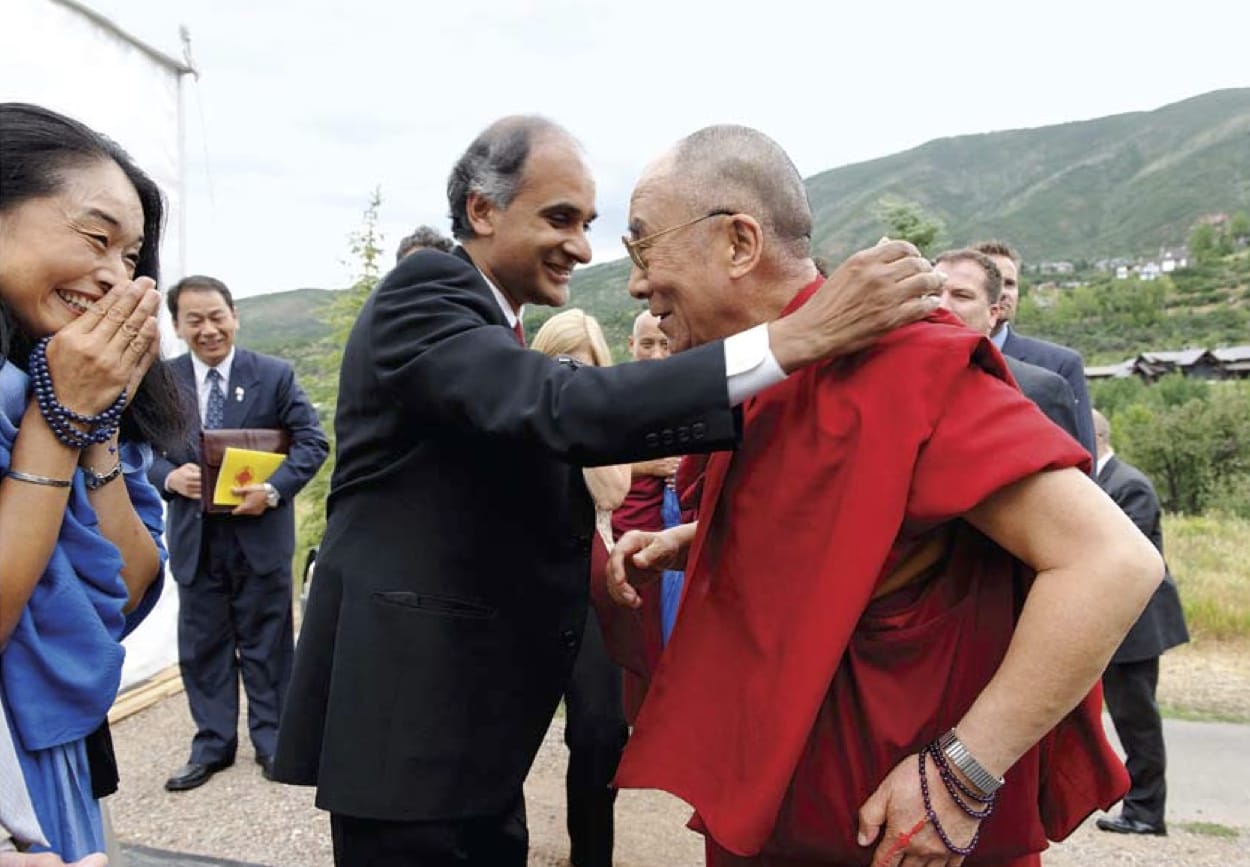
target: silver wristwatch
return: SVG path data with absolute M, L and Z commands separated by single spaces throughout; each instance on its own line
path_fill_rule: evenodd
M 271 484 L 267 482 L 263 484 L 266 493 L 266 500 L 268 508 L 275 508 L 279 505 L 281 497 L 277 489 Z
M 938 738 L 938 745 L 950 763 L 960 770 L 983 795 L 988 797 L 993 794 L 1004 784 L 1004 779 L 994 776 L 979 763 L 971 754 L 952 728 Z

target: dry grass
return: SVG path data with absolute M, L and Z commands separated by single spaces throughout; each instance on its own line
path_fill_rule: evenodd
M 1209 515 L 1200 517 L 1166 516 L 1164 523 L 1164 543 L 1168 563 L 1178 584 L 1190 631 L 1196 642 L 1229 642 L 1237 644 L 1250 644 L 1250 520 Z

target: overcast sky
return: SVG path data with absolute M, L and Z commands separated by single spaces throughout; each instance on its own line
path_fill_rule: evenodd
M 188 270 L 218 275 L 243 296 L 310 286 L 337 288 L 349 282 L 347 234 L 359 227 L 370 190 L 380 186 L 387 263 L 398 240 L 420 222 L 446 230 L 445 180 L 452 163 L 481 128 L 503 114 L 540 112 L 568 127 L 585 144 L 598 184 L 599 219 L 592 232 L 597 262 L 619 257 L 629 191 L 644 164 L 679 137 L 709 123 L 738 122 L 766 131 L 787 149 L 805 175 L 888 154 L 945 136 L 1051 124 L 1156 107 L 1218 88 L 1250 86 L 1247 4 L 1210 0 L 1129 5 L 1092 2 L 848 2 L 769 0 L 748 3 L 669 0 L 450 0 L 444 3 L 371 0 L 86 0 L 122 27 L 177 57 L 179 24 L 188 26 L 200 79 L 186 85 Z

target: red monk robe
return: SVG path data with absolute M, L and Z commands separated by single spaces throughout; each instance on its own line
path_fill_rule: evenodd
M 597 594 L 596 611 L 605 630 L 605 641 L 623 672 L 623 708 L 626 721 L 632 726 L 646 694 L 650 677 L 656 667 L 663 648 L 661 620 L 661 586 L 657 582 L 641 590 L 642 607 L 622 618 L 621 611 L 606 595 L 605 574 L 607 551 L 596 552 L 592 567 L 598 567 L 597 557 L 601 554 L 603 558 L 602 567 L 592 569 L 592 594 Z M 657 476 L 642 475 L 634 478 L 624 501 L 612 514 L 613 535 L 617 539 L 630 530 L 659 532 L 664 529 L 663 510 L 665 480 Z M 631 637 L 606 636 L 609 630 L 622 628 L 639 633 Z M 622 654 L 615 650 L 623 645 L 633 650 Z
M 806 368 L 747 403 L 742 446 L 709 459 L 697 535 L 691 547 L 681 617 L 655 675 L 618 773 L 618 786 L 668 790 L 696 807 L 694 826 L 709 835 L 709 863 L 869 865 L 874 848 L 856 845 L 857 810 L 894 766 L 956 723 L 998 668 L 1030 577 L 1022 565 L 957 518 L 993 492 L 1039 471 L 1084 465 L 1090 456 L 1014 389 L 1001 357 L 989 342 L 941 311 L 923 322 L 900 329 L 851 360 Z M 1008 772 L 994 815 L 984 822 L 978 851 L 964 864 L 1037 864 L 1034 857 L 1011 861 L 1070 833 L 1091 811 L 1112 805 L 1127 788 L 1127 774 L 1103 737 L 1097 686 L 1084 702 Z M 871 602 L 874 589 L 918 539 L 947 525 L 950 551 L 928 578 Z M 724 851 L 771 857 L 741 861 Z

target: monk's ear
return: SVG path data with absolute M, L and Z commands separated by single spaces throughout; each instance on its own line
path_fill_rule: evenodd
M 475 235 L 481 237 L 495 235 L 495 220 L 499 211 L 498 207 L 479 192 L 469 192 L 465 204 L 467 217 Z
M 729 272 L 731 277 L 739 278 L 751 272 L 758 264 L 762 256 L 764 235 L 762 228 L 756 219 L 749 215 L 740 213 L 734 215 L 728 220 L 729 244 Z

